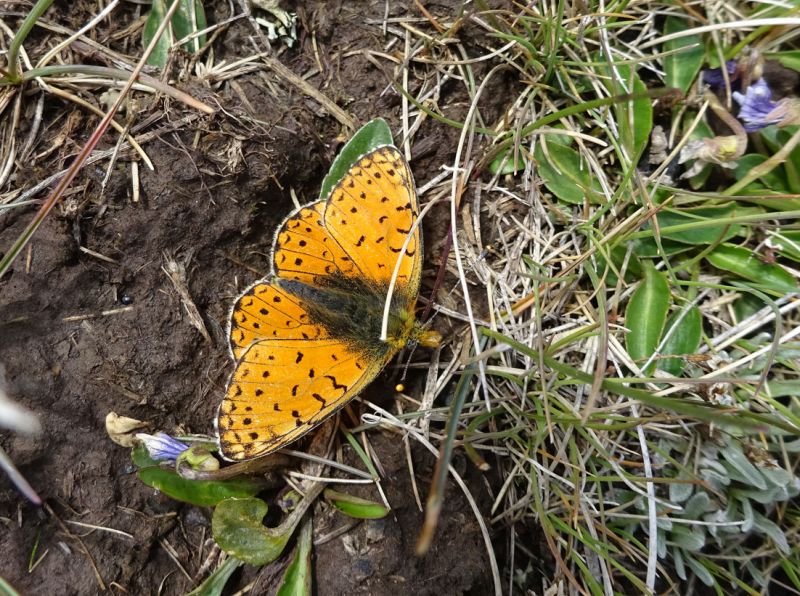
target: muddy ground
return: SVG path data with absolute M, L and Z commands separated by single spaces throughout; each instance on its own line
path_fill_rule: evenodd
M 27 504 L 4 477 L 0 478 L 0 574 L 23 594 L 94 594 L 103 586 L 119 594 L 180 594 L 195 586 L 210 550 L 208 511 L 173 502 L 140 483 L 132 472 L 129 453 L 108 440 L 103 422 L 110 411 L 151 422 L 156 430 L 212 433 L 212 419 L 231 368 L 223 331 L 230 305 L 237 292 L 267 271 L 272 230 L 292 207 L 292 191 L 303 202 L 315 199 L 321 180 L 343 139 L 352 133 L 308 96 L 265 67 L 212 88 L 188 77 L 176 85 L 221 110 L 205 117 L 176 101 L 140 94 L 139 122 L 154 117 L 138 134 L 160 131 L 143 146 L 156 168 L 150 172 L 140 163 L 141 194 L 133 201 L 130 151 L 122 152 L 104 189 L 107 159 L 86 168 L 72 185 L 73 193 L 51 214 L 0 286 L 0 362 L 8 395 L 36 412 L 45 430 L 39 438 L 0 434 L 0 443 L 51 509 L 49 513 Z M 427 558 L 412 555 L 422 518 L 413 496 L 404 454 L 396 437 L 374 431 L 370 436 L 387 473 L 383 483 L 394 514 L 382 521 L 365 523 L 315 549 L 315 584 L 317 593 L 487 594 L 492 588 L 487 556 L 475 518 L 458 488 L 450 487 L 438 536 Z M 377 21 L 384 17 L 385 2 L 310 2 L 297 6 L 299 45 L 280 54 L 278 60 L 299 76 L 323 66 L 306 80 L 343 108 L 359 125 L 381 115 L 397 131 L 400 127 L 400 95 L 391 88 L 396 71 L 367 57 L 366 50 L 383 51 L 387 42 Z M 1 192 L 31 186 L 69 163 L 98 119 L 54 96 L 46 98 L 40 152 L 67 133 L 45 161 L 18 164 L 15 177 Z M 428 119 L 414 137 L 412 167 L 418 183 L 428 181 L 453 157 L 458 131 Z M 189 290 L 209 332 L 210 342 L 191 324 L 175 290 L 162 269 L 168 256 L 185 264 Z M 250 52 L 251 23 L 241 19 L 227 27 L 213 42 L 217 60 L 232 61 Z M 121 52 L 136 55 L 141 46 L 112 36 L 135 22 L 134 4 L 122 5 L 112 22 L 99 26 L 96 37 Z M 254 581 L 253 593 L 270 593 L 287 562 L 283 559 L 261 570 L 248 567 L 233 577 L 230 594 Z M 6 250 L 34 215 L 37 205 L 0 211 L 0 251 Z M 426 225 L 426 288 L 440 264 L 446 221 L 433 217 Z M 98 9 L 94 3 L 65 4 L 48 12 L 46 19 L 77 29 Z M 439 100 L 450 118 L 464 117 L 469 104 L 457 85 L 450 85 Z M 424 499 L 435 463 L 429 454 L 414 450 L 417 479 Z M 492 501 L 483 479 L 468 465 L 462 466 L 486 515 Z M 484 117 L 500 117 L 507 94 L 498 87 L 482 108 Z M 317 510 L 316 534 L 321 536 L 347 521 Z M 444 17 L 455 14 L 459 2 L 425 3 L 428 12 Z M 479 32 L 467 26 L 456 33 L 470 48 Z M 373 387 L 371 395 L 391 395 L 386 375 Z M 23 138 L 33 110 L 33 100 L 24 109 L 19 135 Z M 115 528 L 133 537 L 91 529 L 70 522 Z M 49 43 L 44 32 L 37 31 L 28 48 Z M 396 6 L 389 16 L 423 16 Z M 229 16 L 220 9 L 208 15 L 213 24 Z M 100 149 L 112 148 L 118 135 L 109 133 Z M 20 19 L 6 15 L 5 22 L 14 30 Z M 30 572 L 30 561 L 42 558 Z

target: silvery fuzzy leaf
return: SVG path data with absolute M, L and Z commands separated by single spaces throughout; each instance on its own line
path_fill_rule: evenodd
M 733 477 L 733 469 L 737 472 L 741 481 L 764 491 L 767 487 L 767 482 L 759 471 L 736 445 L 730 445 L 729 448 L 722 451 L 720 455 L 731 465 L 726 467 Z
M 686 504 L 682 513 L 682 516 L 690 519 L 699 519 L 702 514 L 709 510 L 709 505 L 711 501 L 710 497 L 706 492 L 701 490 L 694 495 Z
M 709 571 L 693 557 L 686 552 L 685 559 L 686 557 L 686 562 L 701 582 L 708 586 L 714 586 L 714 581 L 713 577 Z
M 730 485 L 731 481 L 726 472 L 724 466 L 720 466 L 723 472 L 718 472 L 717 470 L 707 469 L 702 469 L 699 473 L 700 478 L 710 485 L 713 488 L 724 493 L 724 488 Z
M 688 551 L 693 552 L 699 551 L 705 546 L 706 540 L 704 532 L 698 527 L 688 528 L 681 525 L 676 525 L 670 535 L 670 541 L 674 544 Z
M 681 549 L 675 549 L 672 554 L 673 554 L 673 563 L 677 576 L 683 580 L 687 579 L 686 569 L 684 564 L 683 555 Z
M 785 535 L 779 526 L 758 512 L 754 512 L 754 528 L 762 533 L 766 534 L 775 544 L 778 549 L 785 555 L 790 555 L 791 549 Z
M 752 529 L 754 524 L 754 512 L 751 504 L 749 500 L 745 499 L 737 500 L 742 506 L 742 516 L 744 522 L 741 527 L 741 532 L 745 533 L 749 533 Z
M 664 559 L 667 554 L 667 542 L 666 533 L 661 530 L 657 530 L 657 555 L 659 559 Z
M 747 490 L 735 489 L 730 492 L 730 494 L 736 497 L 753 501 L 763 504 L 769 504 L 777 501 L 781 489 L 777 488 L 771 488 L 773 489 L 759 490 Z
M 767 481 L 774 486 L 785 487 L 791 483 L 794 477 L 784 469 L 779 467 L 759 467 L 760 471 Z
M 682 472 L 674 479 L 679 482 L 673 482 L 669 484 L 669 498 L 671 502 L 676 504 L 685 502 L 690 497 L 694 491 L 694 485 L 688 475 Z

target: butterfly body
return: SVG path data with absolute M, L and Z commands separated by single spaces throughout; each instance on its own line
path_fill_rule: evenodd
M 296 297 L 307 311 L 311 322 L 325 329 L 327 335 L 338 338 L 354 350 L 377 360 L 386 361 L 409 342 L 414 328 L 413 309 L 416 297 L 407 297 L 405 287 L 396 288 L 393 294 L 389 314 L 388 332 L 386 342 L 380 339 L 384 307 L 388 292 L 388 285 L 369 282 L 361 278 L 334 274 L 319 279 L 314 286 L 292 280 L 278 280 L 278 285 Z
M 393 146 L 382 146 L 357 159 L 327 198 L 297 209 L 281 224 L 275 236 L 272 253 L 272 275 L 248 287 L 235 303 L 230 318 L 229 341 L 236 367 L 230 379 L 216 419 L 221 454 L 228 460 L 242 460 L 264 455 L 294 441 L 344 406 L 375 378 L 394 355 L 409 343 L 417 342 L 429 346 L 439 345 L 439 334 L 424 330 L 413 318 L 422 268 L 422 237 L 417 224 L 418 204 L 410 168 L 400 152 Z M 392 276 L 397 271 L 390 306 L 386 339 L 381 339 L 383 316 Z

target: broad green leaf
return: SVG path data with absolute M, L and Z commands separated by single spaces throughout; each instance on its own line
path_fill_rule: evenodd
M 653 238 L 639 238 L 633 241 L 634 253 L 638 258 L 653 258 L 662 256 L 670 256 L 691 250 L 693 246 L 683 243 L 681 243 L 666 239 L 662 239 L 660 248 Z
M 141 481 L 174 499 L 200 506 L 213 506 L 225 499 L 232 497 L 250 497 L 263 490 L 265 483 L 261 480 L 253 478 L 235 478 L 227 480 L 214 481 L 204 480 L 189 480 L 181 477 L 175 470 L 154 466 L 140 469 L 137 474 Z
M 385 120 L 381 118 L 377 118 L 362 126 L 345 145 L 335 159 L 328 173 L 323 180 L 319 197 L 321 201 L 327 199 L 331 191 L 360 157 L 381 146 L 394 144 L 391 130 Z
M 730 244 L 722 244 L 704 257 L 715 267 L 732 273 L 779 293 L 790 293 L 800 291 L 797 281 L 789 272 L 779 265 L 775 264 L 764 263 L 758 255 L 748 249 Z
M 226 584 L 230 577 L 237 568 L 242 565 L 241 561 L 232 556 L 228 556 L 222 564 L 205 580 L 196 588 L 184 596 L 221 596 Z
M 633 294 L 628 304 L 625 315 L 625 325 L 630 330 L 626 337 L 626 344 L 627 350 L 632 359 L 640 366 L 652 355 L 657 347 L 663 332 L 671 298 L 666 277 L 651 264 L 647 263 L 644 270 L 644 278 Z
M 663 50 L 667 52 L 676 51 L 664 57 L 663 62 L 665 74 L 665 86 L 680 89 L 685 95 L 689 91 L 703 63 L 705 51 L 701 36 L 696 34 L 671 40 L 664 43 Z M 680 17 L 671 15 L 665 19 L 663 35 L 667 35 L 685 31 L 693 27 L 688 20 Z
M 788 183 L 783 167 L 777 167 L 767 174 L 758 179 L 769 189 L 784 193 L 789 193 Z M 734 171 L 735 179 L 739 180 L 745 177 L 754 168 L 767 160 L 766 156 L 759 154 L 748 154 L 740 158 Z
M 646 95 L 647 89 L 632 66 L 628 64 L 615 64 L 613 69 L 608 65 L 603 65 L 600 69 L 600 73 L 604 78 L 604 84 L 614 96 L 629 93 L 646 94 L 638 99 L 629 101 L 620 101 L 614 105 L 615 119 L 619 127 L 621 145 L 626 151 L 629 158 L 633 159 L 640 154 L 648 143 L 653 124 L 653 113 L 652 100 Z
M 739 323 L 757 312 L 766 306 L 766 303 L 759 297 L 748 292 L 744 292 L 738 297 L 733 304 L 733 310 L 736 322 Z
M 351 517 L 361 519 L 379 519 L 384 517 L 388 514 L 390 510 L 381 504 L 329 489 L 324 490 L 324 497 L 337 509 L 343 513 Z
M 796 145 L 791 151 L 788 156 L 779 167 L 772 171 L 779 170 L 786 181 L 786 187 L 790 193 L 800 193 L 800 145 Z M 761 129 L 760 134 L 773 153 L 786 146 L 794 134 L 796 127 L 792 127 L 792 130 L 772 126 Z
M 312 524 L 307 520 L 301 529 L 297 547 L 292 560 L 285 573 L 276 596 L 310 596 L 312 592 L 312 569 L 311 565 L 312 541 Z
M 534 155 L 538 168 L 538 172 L 548 189 L 558 198 L 568 203 L 575 204 L 583 204 L 586 198 L 595 202 L 599 202 L 599 196 L 592 187 L 592 178 L 587 162 L 583 160 L 578 152 L 570 147 L 542 137 L 536 147 Z
M 155 466 L 159 466 L 160 465 L 158 461 L 151 458 L 147 449 L 143 443 L 139 442 L 132 448 L 131 457 L 134 464 L 139 468 L 143 468 Z
M 703 514 L 708 510 L 711 500 L 709 496 L 706 492 L 701 490 L 692 496 L 684 506 L 684 509 L 681 515 L 686 518 L 696 520 L 701 519 Z
M 679 376 L 683 371 L 686 365 L 686 361 L 683 357 L 667 358 L 667 356 L 695 355 L 700 343 L 702 334 L 702 316 L 697 306 L 692 306 L 685 313 L 677 311 L 671 315 L 666 324 L 665 334 L 667 338 L 661 353 L 664 358 L 658 360 L 657 367 L 673 376 Z M 680 321 L 676 324 L 680 317 Z
M 656 214 L 662 239 L 667 239 L 686 244 L 706 244 L 717 243 L 728 239 L 738 234 L 741 228 L 739 224 L 726 223 L 725 219 L 735 214 L 737 207 L 735 203 L 731 202 L 722 205 L 679 210 L 671 209 L 666 209 Z M 702 221 L 707 221 L 707 225 L 683 230 L 670 230 L 671 227 L 690 223 L 694 224 Z
M 173 44 L 191 34 L 205 29 L 207 24 L 202 2 L 198 0 L 182 0 L 172 17 L 170 25 L 164 31 L 147 61 L 147 65 L 161 67 L 166 65 L 170 49 Z M 164 0 L 153 0 L 142 33 L 143 46 L 147 47 L 155 35 L 160 25 L 164 20 L 171 2 Z M 197 52 L 206 42 L 206 35 L 202 34 L 185 43 L 181 46 L 188 52 Z
M 770 52 L 764 53 L 766 58 L 776 60 L 783 66 L 796 71 L 800 71 L 800 50 L 785 50 L 787 51 Z
M 500 153 L 489 165 L 489 169 L 492 174 L 508 175 L 517 173 L 525 168 L 525 160 L 519 152 L 515 152 L 513 147 Z
M 212 533 L 216 542 L 223 550 L 246 563 L 254 565 L 264 565 L 277 559 L 283 551 L 294 529 L 276 535 L 263 525 L 262 521 L 268 510 L 268 506 L 263 500 L 255 498 L 230 498 L 220 502 L 214 510 L 212 521 Z

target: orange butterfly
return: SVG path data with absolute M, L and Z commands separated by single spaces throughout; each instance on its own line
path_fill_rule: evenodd
M 216 419 L 221 454 L 228 460 L 243 460 L 267 454 L 299 438 L 344 406 L 373 380 L 398 351 L 411 341 L 435 347 L 441 339 L 438 333 L 425 330 L 413 319 L 422 267 L 422 241 L 420 227 L 414 228 L 419 208 L 412 174 L 405 159 L 395 146 L 380 146 L 358 159 L 325 199 L 295 210 L 279 227 L 273 242 L 271 275 L 249 287 L 235 302 L 230 320 L 230 349 L 236 364 Z M 390 282 L 399 259 L 399 270 L 390 308 L 387 341 L 380 340 L 384 307 Z

